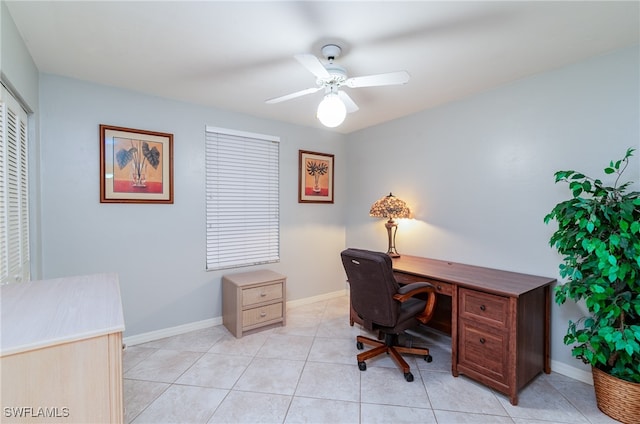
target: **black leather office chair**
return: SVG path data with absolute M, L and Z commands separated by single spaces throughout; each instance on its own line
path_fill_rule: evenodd
M 407 363 L 399 353 L 422 354 L 427 362 L 431 362 L 432 358 L 427 348 L 406 347 L 398 345 L 398 335 L 410 328 L 415 327 L 421 323 L 425 324 L 431 319 L 435 307 L 436 295 L 434 286 L 426 282 L 409 283 L 401 288 L 394 278 L 391 258 L 385 253 L 349 248 L 340 253 L 350 287 L 350 298 L 352 308 L 362 321 L 364 327 L 368 330 L 377 331 L 384 336 L 384 342 L 357 335 L 357 348 L 362 351 L 364 343 L 375 348 L 356 355 L 360 371 L 366 371 L 366 360 L 384 353 L 390 354 L 393 359 L 403 372 L 406 380 L 410 383 L 414 378 Z M 419 294 L 426 296 L 426 300 L 413 297 Z

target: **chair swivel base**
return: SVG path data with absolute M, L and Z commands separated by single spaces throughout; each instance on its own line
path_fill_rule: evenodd
M 414 381 L 414 376 L 410 371 L 410 367 L 402 357 L 401 353 L 420 355 L 424 356 L 424 360 L 428 362 L 432 362 L 432 357 L 429 353 L 429 349 L 425 348 L 407 347 L 395 345 L 391 342 L 393 337 L 388 334 L 385 342 L 373 339 L 363 336 L 356 336 L 357 341 L 356 346 L 358 350 L 362 350 L 365 344 L 370 346 L 374 346 L 374 348 L 357 355 L 358 366 L 361 371 L 366 371 L 366 360 L 380 355 L 384 353 L 390 354 L 393 360 L 403 372 L 407 382 Z

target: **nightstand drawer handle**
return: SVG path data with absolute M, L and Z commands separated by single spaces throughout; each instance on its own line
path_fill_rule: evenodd
M 481 305 L 480 308 L 481 311 L 485 311 L 486 309 L 485 305 Z
M 261 297 L 265 297 L 267 294 L 265 292 L 261 292 L 260 295 Z
M 485 344 L 486 340 L 484 338 L 480 338 L 480 340 L 479 340 L 481 344 Z
M 442 286 L 440 285 L 438 285 L 437 288 L 438 291 L 441 291 L 442 290 Z
M 267 313 L 263 311 L 260 313 L 260 317 L 262 317 L 262 318 L 266 317 Z

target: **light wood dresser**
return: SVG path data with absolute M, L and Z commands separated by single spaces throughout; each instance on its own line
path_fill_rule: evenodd
M 2 422 L 51 423 L 123 423 L 122 333 L 125 329 L 118 278 L 116 274 L 93 275 L 11 284 L 0 287 L 1 301 L 1 335 L 0 339 L 1 405 Z
M 239 338 L 248 332 L 252 332 L 273 326 L 286 324 L 286 277 L 270 270 L 260 270 L 249 272 L 224 275 L 222 279 L 223 301 L 223 324 L 233 335 Z

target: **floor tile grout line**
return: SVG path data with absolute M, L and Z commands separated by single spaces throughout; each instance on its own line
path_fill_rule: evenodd
M 584 413 L 579 406 L 574 404 L 571 399 L 567 397 L 563 391 L 557 389 L 552 383 L 548 382 L 549 385 L 559 392 L 562 397 L 583 416 L 587 423 L 592 423 L 592 420 L 586 415 Z
M 164 383 L 162 384 L 167 384 L 167 387 L 166 387 L 156 396 L 150 401 L 147 404 L 140 412 L 133 417 L 131 419 L 128 423 L 132 423 L 159 398 L 163 394 L 169 389 L 172 385 L 168 383 Z M 138 381 L 142 381 L 144 380 L 140 380 Z M 149 380 L 145 380 L 143 381 L 147 381 Z M 125 406 L 125 410 L 126 412 L 126 408 Z M 126 406 L 126 401 L 125 404 Z

